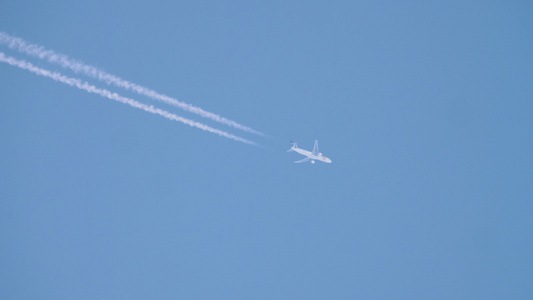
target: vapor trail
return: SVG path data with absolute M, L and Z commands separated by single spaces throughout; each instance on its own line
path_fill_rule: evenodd
M 72 59 L 65 55 L 57 53 L 52 50 L 48 50 L 41 46 L 27 43 L 23 39 L 11 36 L 3 32 L 0 32 L 0 43 L 7 44 L 11 49 L 15 49 L 23 53 L 44 59 L 52 63 L 58 64 L 61 66 L 97 79 L 122 88 L 133 91 L 139 94 L 173 105 L 190 112 L 226 125 L 257 135 L 264 136 L 264 134 L 251 128 L 213 113 L 204 110 L 198 107 L 180 101 L 174 98 L 158 93 L 153 90 L 125 80 L 94 67 Z
M 4 53 L 0 52 L 0 61 L 29 71 L 38 75 L 50 78 L 54 80 L 86 91 L 90 93 L 94 93 L 112 100 L 114 100 L 151 113 L 162 116 L 171 120 L 177 121 L 218 135 L 224 137 L 248 144 L 257 145 L 255 142 L 230 134 L 224 131 L 219 130 L 198 122 L 184 118 L 152 106 L 141 103 L 133 99 L 121 96 L 105 89 L 101 89 L 75 78 L 68 77 L 56 72 L 52 72 L 35 66 L 30 63 L 23 60 L 18 60 L 14 58 L 6 56 Z

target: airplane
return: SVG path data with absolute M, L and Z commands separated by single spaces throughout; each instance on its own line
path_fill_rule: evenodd
M 299 148 L 298 147 L 296 143 L 291 141 L 291 148 L 286 152 L 290 152 L 293 151 L 305 156 L 307 157 L 301 160 L 295 161 L 295 163 L 300 163 L 310 161 L 310 163 L 314 164 L 316 160 L 321 161 L 327 163 L 332 163 L 331 159 L 328 158 L 324 156 L 319 152 L 318 147 L 318 140 L 315 140 L 314 147 L 312 152 Z

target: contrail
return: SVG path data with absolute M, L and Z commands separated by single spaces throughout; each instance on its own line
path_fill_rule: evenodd
M 187 111 L 215 121 L 256 135 L 265 136 L 264 134 L 251 128 L 213 113 L 204 110 L 198 107 L 180 101 L 176 99 L 159 93 L 146 87 L 141 86 L 105 72 L 93 66 L 88 65 L 72 59 L 65 55 L 57 53 L 52 50 L 48 50 L 41 46 L 27 43 L 23 39 L 11 36 L 3 32 L 0 32 L 0 43 L 7 44 L 11 49 L 15 49 L 23 53 L 44 59 L 52 63 L 58 64 L 65 68 L 70 69 L 77 73 L 81 73 L 105 82 L 149 97 L 178 107 Z
M 130 98 L 124 97 L 105 89 L 101 89 L 75 78 L 68 77 L 56 72 L 52 72 L 35 66 L 30 63 L 23 60 L 18 60 L 14 58 L 6 56 L 4 53 L 0 52 L 0 61 L 29 71 L 38 75 L 50 78 L 54 80 L 86 91 L 90 93 L 94 93 L 112 100 L 114 100 L 151 113 L 162 116 L 171 120 L 177 121 L 218 135 L 244 143 L 253 145 L 257 145 L 255 142 L 230 134 L 224 131 L 219 130 L 198 122 L 181 117 L 161 109 L 155 107 L 151 105 L 147 105 Z

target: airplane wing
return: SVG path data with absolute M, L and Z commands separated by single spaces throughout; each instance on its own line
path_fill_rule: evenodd
M 299 163 L 306 162 L 310 160 L 310 158 L 306 157 L 308 158 L 305 158 L 301 160 L 295 161 L 295 163 Z
M 318 140 L 315 140 L 314 146 L 313 148 L 312 155 L 317 156 L 319 153 L 318 144 Z

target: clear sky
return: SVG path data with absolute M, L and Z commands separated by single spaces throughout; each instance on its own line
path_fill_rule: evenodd
M 78 1 L 46 1 L 3 1 L 0 5 L 0 31 L 21 38 L 263 132 L 267 138 L 247 133 L 66 69 L 1 45 L 0 52 L 89 83 L 256 142 L 261 146 L 251 146 L 160 117 L 0 62 L 0 235 L 0 299 L 533 299 L 533 6 L 530 1 Z M 322 152 L 333 160 L 333 164 L 293 164 L 302 156 L 287 152 L 291 138 L 309 151 L 317 138 Z

